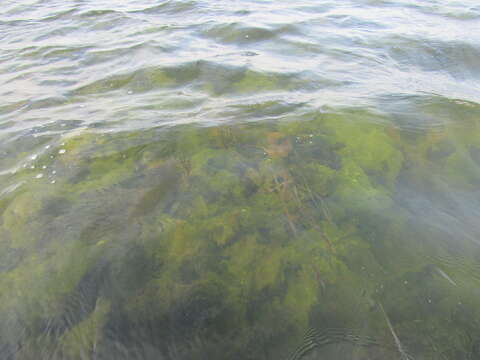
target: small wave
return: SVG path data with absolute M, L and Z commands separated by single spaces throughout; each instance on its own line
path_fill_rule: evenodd
M 174 79 L 170 78 L 167 71 L 161 68 L 143 68 L 130 73 L 118 74 L 112 75 L 85 85 L 80 87 L 73 91 L 73 95 L 91 95 L 109 92 L 121 89 L 126 88 L 136 92 L 145 92 L 153 89 L 169 87 L 174 85 Z
M 432 14 L 446 18 L 458 20 L 472 20 L 480 18 L 480 8 L 477 6 L 469 6 L 468 2 L 462 1 L 461 3 L 452 1 L 450 4 L 435 5 L 418 3 L 417 9 L 421 12 L 426 15 L 432 15 Z
M 384 42 L 391 45 L 387 47 L 390 58 L 396 61 L 399 67 L 406 69 L 412 66 L 426 72 L 442 72 L 447 73 L 453 78 L 459 80 L 465 80 L 473 77 L 480 78 L 480 49 L 475 47 L 471 44 L 465 43 L 458 41 L 438 41 L 426 39 L 417 39 L 394 36 Z
M 195 1 L 175 1 L 167 0 L 160 4 L 138 10 L 129 11 L 132 13 L 155 14 L 176 14 L 197 9 L 198 3 Z
M 87 46 L 76 46 L 52 45 L 47 46 L 35 46 L 23 49 L 20 53 L 22 57 L 35 59 L 36 58 L 41 58 L 45 59 L 50 58 L 62 58 L 63 61 L 66 56 L 70 59 L 74 59 L 83 56 L 86 51 L 93 47 Z
M 78 11 L 75 9 L 65 9 L 67 10 L 62 10 L 52 15 L 48 15 L 38 20 L 44 22 L 52 22 L 57 20 L 70 19 L 71 19 L 72 15 L 76 13 Z
M 101 17 L 105 15 L 110 15 L 115 14 L 120 16 L 124 14 L 123 13 L 119 11 L 108 9 L 99 10 L 101 9 L 96 9 L 94 10 L 88 10 L 80 13 L 79 16 L 83 18 L 97 18 Z
M 238 118 L 242 116 L 256 119 L 264 117 L 268 117 L 279 116 L 283 114 L 287 114 L 305 105 L 304 103 L 288 103 L 284 101 L 270 99 L 258 99 L 257 101 L 253 101 L 250 99 L 244 103 L 239 103 L 233 104 L 227 107 L 222 114 L 227 117 L 236 117 Z
M 28 104 L 28 101 L 26 100 L 20 100 L 22 101 L 18 101 L 6 104 L 0 106 L 0 115 L 2 115 L 10 113 L 18 110 L 24 107 L 24 106 Z
M 45 40 L 50 40 L 53 38 L 58 37 L 71 36 L 73 33 L 78 31 L 78 27 L 76 26 L 63 26 L 65 27 L 57 28 L 46 33 L 40 35 L 34 38 L 34 42 L 39 42 Z
M 255 26 L 250 26 L 240 23 L 231 23 L 229 24 L 212 24 L 205 27 L 205 29 L 200 33 L 207 38 L 211 38 L 224 43 L 236 43 L 240 44 L 267 40 L 275 38 L 278 34 L 277 31 L 265 27 Z
M 422 131 L 426 129 L 442 128 L 455 121 L 466 123 L 475 121 L 480 115 L 480 105 L 472 102 L 455 99 L 450 99 L 439 95 L 431 94 L 416 95 L 398 94 L 386 94 L 377 98 L 377 106 L 392 116 L 398 126 L 403 129 L 418 131 Z
M 25 106 L 26 110 L 41 109 L 45 108 L 56 107 L 64 105 L 67 101 L 67 99 L 63 97 L 47 97 L 45 98 L 41 98 L 34 100 L 32 100 Z
M 332 14 L 326 16 L 327 19 L 333 21 L 336 26 L 339 27 L 353 29 L 357 30 L 358 29 L 365 29 L 369 31 L 384 29 L 388 28 L 388 26 L 379 22 L 365 19 L 356 16 L 345 14 Z
M 97 65 L 106 62 L 112 62 L 117 59 L 126 57 L 129 55 L 135 54 L 143 50 L 147 50 L 147 51 L 151 49 L 149 42 L 142 42 L 133 45 L 121 46 L 117 45 L 115 46 L 99 49 L 94 48 L 90 48 L 85 52 L 80 60 L 82 64 L 86 66 Z
M 85 95 L 109 92 L 123 88 L 136 92 L 144 92 L 162 88 L 172 88 L 187 85 L 201 88 L 205 91 L 218 95 L 225 94 L 300 88 L 307 86 L 308 82 L 295 74 L 281 73 L 268 73 L 248 69 L 242 66 L 230 66 L 203 60 L 186 62 L 180 65 L 168 67 L 153 67 L 139 69 L 129 73 L 116 74 L 80 87 L 74 90 L 74 94 Z

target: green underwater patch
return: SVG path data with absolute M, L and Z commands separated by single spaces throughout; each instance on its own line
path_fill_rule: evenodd
M 0 200 L 0 244 L 2 264 L 0 271 L 0 322 L 12 325 L 9 333 L 4 326 L 0 335 L 0 346 L 21 359 L 30 359 L 40 347 L 46 356 L 72 359 L 137 357 L 130 351 L 145 343 L 160 356 L 174 359 L 173 348 L 185 359 L 202 359 L 208 354 L 220 359 L 227 350 L 229 358 L 274 358 L 294 350 L 306 329 L 365 329 L 393 358 L 398 355 L 391 327 L 410 350 L 426 359 L 436 359 L 440 350 L 445 359 L 469 358 L 479 344 L 470 335 L 479 331 L 478 297 L 471 276 L 480 253 L 473 247 L 464 261 L 474 267 L 470 272 L 446 266 L 427 255 L 438 252 L 433 245 L 438 232 L 422 231 L 401 199 L 402 185 L 440 192 L 450 183 L 467 192 L 477 183 L 480 140 L 468 128 L 447 134 L 428 131 L 414 135 L 403 133 L 387 122 L 371 122 L 368 113 L 348 111 L 344 113 L 319 113 L 304 120 L 205 127 L 187 125 L 153 131 L 111 134 L 84 133 L 71 138 L 36 160 L 39 167 L 46 166 L 45 175 L 39 178 L 28 167 L 8 177 L 9 184 L 23 184 Z M 277 80 L 248 73 L 237 83 L 239 91 L 274 90 Z M 163 74 L 153 71 L 149 81 L 166 81 Z M 433 171 L 444 184 L 431 178 Z M 447 245 L 442 256 L 451 255 Z

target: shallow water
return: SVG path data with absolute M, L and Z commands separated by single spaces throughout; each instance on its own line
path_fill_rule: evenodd
M 21 1 L 2 2 L 0 21 L 0 353 L 2 359 L 205 359 L 478 359 L 480 355 L 480 39 L 480 7 L 476 1 L 256 1 Z

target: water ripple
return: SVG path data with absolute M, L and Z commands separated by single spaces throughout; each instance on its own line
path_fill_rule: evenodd
M 479 103 L 480 45 L 478 20 L 480 9 L 475 1 L 446 1 L 418 2 L 407 0 L 326 1 L 321 3 L 305 0 L 293 4 L 251 1 L 223 3 L 209 1 L 167 0 L 153 5 L 147 1 L 85 1 L 69 4 L 59 1 L 26 0 L 21 2 L 8 1 L 0 14 L 0 38 L 4 47 L 0 51 L 0 74 L 2 102 L 0 109 L 0 136 L 31 127 L 48 127 L 51 121 L 72 125 L 59 130 L 67 133 L 77 126 L 107 129 L 149 128 L 163 122 L 182 123 L 193 121 L 243 121 L 251 115 L 247 105 L 264 101 L 274 104 L 298 104 L 291 108 L 286 105 L 282 113 L 315 107 L 343 107 L 372 108 L 395 115 L 399 125 L 409 129 L 436 126 L 444 121 L 442 115 L 421 115 L 415 119 L 418 109 L 430 107 L 433 99 L 456 99 L 473 104 Z

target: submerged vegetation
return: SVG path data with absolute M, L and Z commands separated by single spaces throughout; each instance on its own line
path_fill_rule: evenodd
M 186 125 L 157 131 L 109 134 L 84 133 L 67 139 L 63 145 L 49 149 L 7 178 L 0 200 L 0 352 L 2 359 L 84 359 L 280 359 L 297 348 L 309 327 L 328 334 L 329 329 L 352 329 L 363 338 L 375 338 L 376 347 L 337 341 L 350 351 L 348 358 L 368 358 L 471 359 L 480 357 L 479 239 L 460 237 L 427 224 L 419 220 L 418 188 L 439 206 L 449 207 L 449 188 L 467 195 L 477 190 L 480 182 L 480 139 L 477 121 L 470 120 L 460 128 L 436 129 L 414 133 L 401 132 L 389 119 L 364 112 L 348 111 L 341 113 L 324 113 L 290 121 L 205 127 Z M 327 359 L 333 349 L 317 346 Z M 238 92 L 249 86 L 248 76 L 238 86 Z M 271 86 L 268 77 L 260 86 Z

